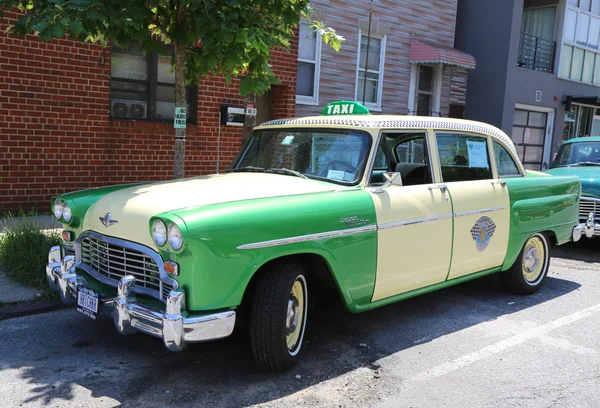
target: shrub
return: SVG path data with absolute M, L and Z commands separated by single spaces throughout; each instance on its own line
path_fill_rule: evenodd
M 25 285 L 41 289 L 49 289 L 45 277 L 45 267 L 47 263 L 49 248 L 54 245 L 59 245 L 61 241 L 59 232 L 55 230 L 49 231 L 40 231 L 38 226 L 31 220 L 24 216 L 20 222 L 15 222 L 11 215 L 9 219 L 11 226 L 6 228 L 4 232 L 0 237 L 0 266 L 12 280 Z

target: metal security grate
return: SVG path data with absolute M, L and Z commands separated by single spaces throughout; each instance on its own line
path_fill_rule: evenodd
M 554 60 L 555 54 L 556 44 L 555 42 L 536 37 L 525 33 L 521 33 L 518 56 L 518 66 L 533 70 L 551 73 L 553 73 Z
M 137 250 L 123 246 L 106 242 L 95 238 L 85 237 L 81 242 L 81 262 L 98 274 L 109 279 L 116 286 L 121 278 L 128 275 L 136 277 L 136 287 L 146 288 L 148 294 L 161 300 L 165 301 L 173 286 L 167 282 L 162 281 L 160 277 L 159 267 L 153 259 L 149 255 Z
M 596 201 L 591 199 L 581 198 L 580 201 L 580 209 L 579 213 L 581 218 L 587 219 L 589 213 L 593 212 L 595 216 L 595 222 L 600 222 L 600 200 Z

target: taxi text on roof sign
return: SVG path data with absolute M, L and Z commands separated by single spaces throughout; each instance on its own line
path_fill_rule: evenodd
M 332 102 L 326 105 L 322 111 L 322 115 L 365 115 L 370 114 L 369 110 L 363 105 L 357 102 L 353 101 L 335 101 L 337 102 Z

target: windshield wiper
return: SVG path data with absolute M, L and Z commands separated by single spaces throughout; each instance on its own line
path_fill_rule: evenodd
M 265 172 L 268 170 L 266 169 L 261 167 L 251 166 L 246 166 L 238 168 L 230 169 L 229 169 L 225 172 Z
M 569 164 L 569 168 L 571 166 L 600 166 L 600 163 L 596 162 L 592 162 L 589 161 L 585 162 L 579 162 L 571 164 Z
M 309 179 L 305 175 L 297 171 L 285 168 L 271 168 L 264 170 L 267 172 L 277 173 L 284 174 L 292 175 L 305 179 Z

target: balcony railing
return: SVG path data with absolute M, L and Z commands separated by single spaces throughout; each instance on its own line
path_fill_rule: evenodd
M 556 42 L 547 40 L 524 33 L 521 33 L 518 57 L 518 66 L 542 72 L 553 73 L 554 62 L 556 46 Z

